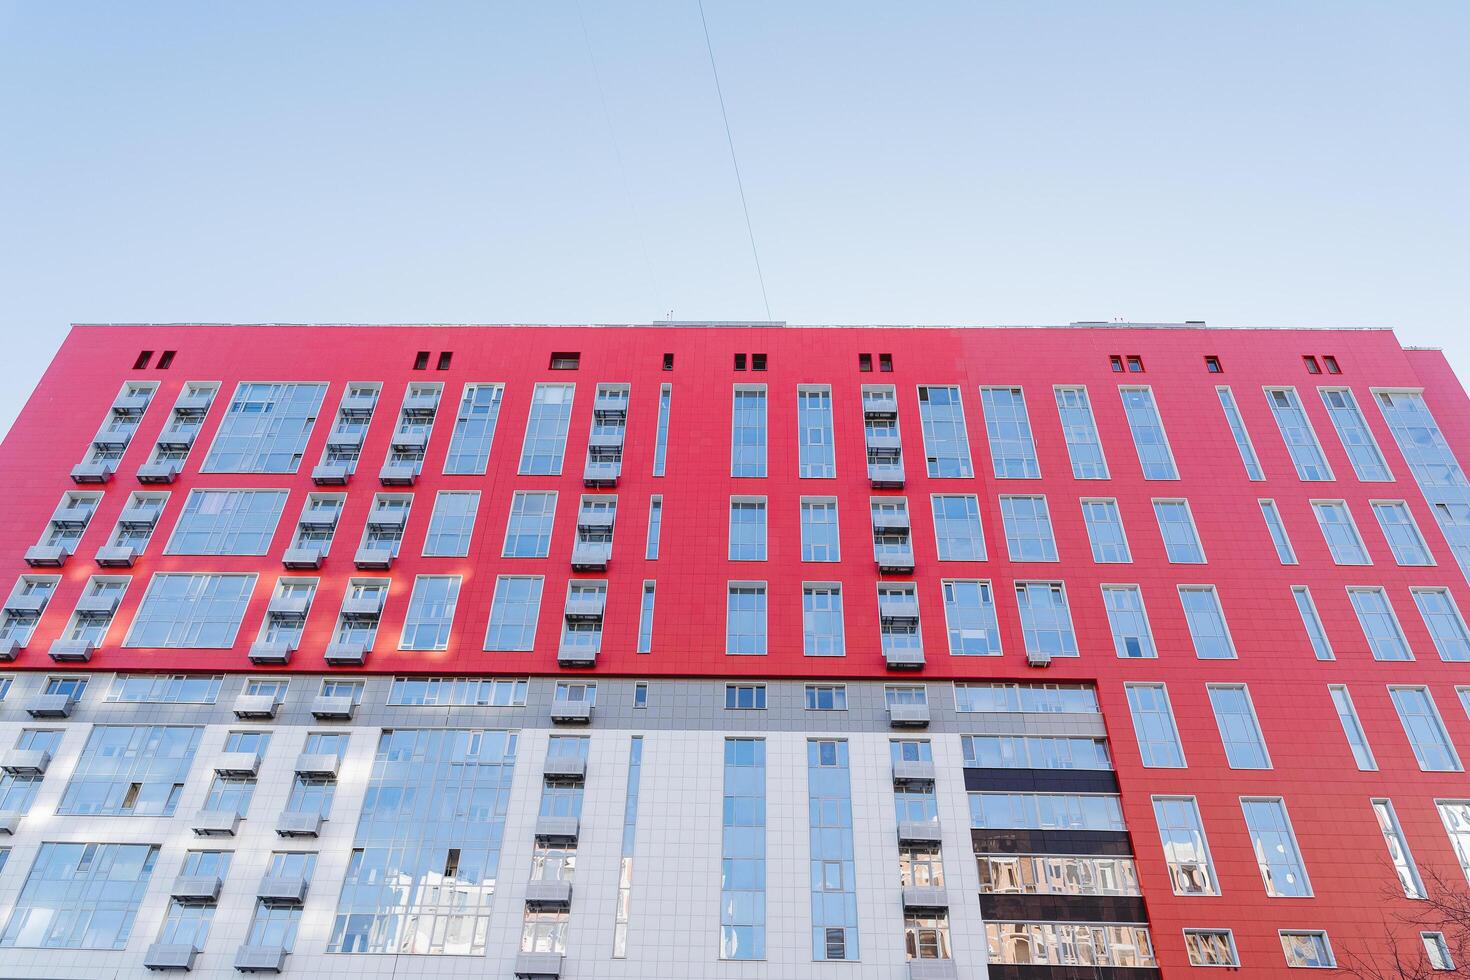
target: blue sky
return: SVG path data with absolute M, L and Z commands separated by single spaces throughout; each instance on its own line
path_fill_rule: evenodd
M 601 2 L 15 2 L 0 0 L 0 308 L 9 383 L 0 387 L 0 427 L 9 424 L 71 321 L 594 322 L 765 318 L 695 2 Z M 774 318 L 797 323 L 1057 323 L 1081 319 L 1206 320 L 1213 325 L 1394 326 L 1406 343 L 1444 346 L 1469 377 L 1470 139 L 1470 3 L 1043 3 L 705 2 Z

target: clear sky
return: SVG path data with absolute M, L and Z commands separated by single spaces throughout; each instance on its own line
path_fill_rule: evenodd
M 659 2 L 201 2 L 0 0 L 0 326 L 5 342 L 0 427 L 8 425 L 72 321 L 579 322 L 765 318 L 695 0 Z M 1470 2 L 1446 2 L 802 2 L 705 2 L 773 317 L 795 323 L 1056 323 L 1082 319 L 1207 320 L 1211 325 L 1394 326 L 1405 343 L 1443 346 L 1470 378 Z

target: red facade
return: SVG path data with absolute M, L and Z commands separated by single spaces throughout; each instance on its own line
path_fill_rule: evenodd
M 619 499 L 616 541 L 607 572 L 608 592 L 603 647 L 593 674 L 625 675 L 892 678 L 881 654 L 868 498 L 894 493 L 909 500 L 925 651 L 922 679 L 987 678 L 1096 681 L 1106 717 L 1163 975 L 1187 974 L 1182 928 L 1229 927 L 1252 975 L 1285 974 L 1277 929 L 1327 929 L 1338 952 L 1382 943 L 1383 919 L 1409 904 L 1399 897 L 1369 799 L 1391 797 L 1420 868 L 1464 884 L 1434 800 L 1470 797 L 1466 774 L 1421 772 L 1386 691 L 1392 683 L 1427 684 L 1460 755 L 1470 757 L 1470 720 L 1455 688 L 1470 683 L 1470 664 L 1441 662 L 1407 591 L 1414 586 L 1448 586 L 1461 610 L 1470 610 L 1470 590 L 1378 409 L 1372 388 L 1420 389 L 1458 458 L 1470 462 L 1470 403 L 1439 352 L 1404 350 L 1390 331 L 1289 331 L 1115 328 L 1002 329 L 679 327 L 97 326 L 75 327 L 0 450 L 11 498 L 1 517 L 12 582 L 62 494 L 76 488 L 69 477 L 124 380 L 156 380 L 160 387 L 32 640 L 13 667 L 54 671 L 46 652 L 95 567 L 93 563 L 184 381 L 220 382 L 220 390 L 122 606 L 89 669 L 243 671 L 290 533 L 347 381 L 384 385 L 302 644 L 289 669 L 318 672 L 351 564 L 406 384 L 437 381 L 445 387 L 369 672 L 557 674 L 557 630 L 580 494 L 615 493 Z M 325 381 L 331 383 L 300 468 L 294 475 L 200 474 L 199 468 L 239 381 Z M 231 650 L 126 650 L 120 645 L 153 572 L 257 570 L 261 575 L 235 647 Z M 161 551 L 189 489 L 201 487 L 289 487 L 291 496 L 267 558 L 162 556 Z M 1151 794 L 1197 796 L 1223 894 L 1209 898 L 1173 896 L 1155 830 Z M 1241 818 L 1240 796 L 1284 797 L 1316 897 L 1267 898 Z M 1019 579 L 1064 580 L 1082 656 L 1028 668 L 1010 582 Z M 917 384 L 960 386 L 975 478 L 930 480 L 924 473 Z M 1042 479 L 994 479 L 978 389 L 987 384 L 1024 388 Z M 1003 657 L 949 657 L 940 579 L 985 578 L 996 584 Z M 577 383 L 562 476 L 516 475 L 532 389 L 538 380 Z M 460 390 L 469 381 L 506 384 L 486 475 L 441 475 Z M 463 575 L 453 639 L 442 654 L 393 650 L 415 574 Z M 535 653 L 486 653 L 482 646 L 497 574 L 546 575 Z M 622 480 L 614 490 L 586 491 L 581 480 L 596 383 L 631 384 Z M 861 385 L 895 384 L 908 473 L 904 490 L 872 490 L 866 477 Z M 1126 681 L 1166 681 L 1189 765 L 1183 769 L 1142 768 L 1123 687 Z M 1217 681 L 1248 683 L 1274 768 L 1246 772 L 1228 768 L 1204 685 Z M 830 384 L 835 424 L 837 479 L 797 479 L 796 391 L 799 384 Z M 1394 483 L 1359 483 L 1314 387 L 1350 386 L 1394 476 Z M 1112 479 L 1074 480 L 1051 389 L 1056 384 L 1087 385 Z M 997 497 L 1015 492 L 1047 494 L 1060 563 L 1008 562 Z M 989 560 L 975 563 L 937 562 L 928 494 L 978 494 Z M 1336 481 L 1299 481 L 1261 389 L 1296 385 Z M 1179 481 L 1144 481 L 1117 388 L 1151 386 L 1180 471 Z M 768 478 L 730 477 L 732 385 L 765 384 L 768 394 Z M 847 656 L 820 660 L 802 657 L 801 583 L 838 580 L 845 591 Z M 561 491 L 549 559 L 500 557 L 511 493 L 529 488 Z M 469 558 L 420 557 L 435 490 L 478 489 L 482 495 Z M 733 658 L 724 652 L 726 582 L 768 582 L 769 655 Z M 1159 659 L 1117 659 L 1098 586 L 1115 581 L 1141 585 Z M 1355 584 L 1385 586 L 1417 659 L 1375 662 L 1344 591 Z M 1186 582 L 1216 585 L 1239 659 L 1197 660 L 1175 590 Z M 800 563 L 799 499 L 803 494 L 838 497 L 843 563 L 814 568 Z M 1406 499 L 1438 563 L 1430 567 L 1399 567 L 1371 515 L 1370 500 Z M 768 498 L 769 552 L 765 563 L 727 561 L 728 497 L 744 493 Z M 1116 497 L 1134 556 L 1130 565 L 1093 564 L 1078 498 Z M 1320 498 L 1347 500 L 1372 558 L 1371 566 L 1335 566 L 1309 506 Z M 1151 499 L 1187 497 L 1208 559 L 1205 565 L 1168 564 Z M 1327 693 L 1328 684 L 1348 684 L 1380 769 L 1358 771 Z M 1216 385 L 1231 386 L 1267 479 L 1248 480 L 1216 396 Z M 1310 586 L 1337 657 L 1316 660 L 1290 593 L 1295 585 Z M 1282 566 L 1261 519 L 1258 498 L 1275 499 L 1301 563 Z M 672 385 L 666 477 L 650 475 L 660 388 Z M 643 581 L 659 583 L 652 653 L 634 653 Z M 642 558 L 650 494 L 663 496 L 662 550 L 656 562 Z M 178 352 L 168 369 L 132 370 L 140 350 Z M 892 353 L 892 373 L 860 373 L 859 353 Z M 1303 355 L 1333 355 L 1342 375 L 1309 375 Z M 733 370 L 735 353 L 765 353 L 765 372 Z M 1143 373 L 1114 373 L 1109 355 L 1141 355 Z M 579 352 L 577 371 L 550 370 L 552 351 Z M 428 370 L 412 369 L 417 351 L 431 351 Z M 449 370 L 434 370 L 440 351 L 454 354 Z M 1223 373 L 1207 373 L 1204 355 L 1218 356 Z

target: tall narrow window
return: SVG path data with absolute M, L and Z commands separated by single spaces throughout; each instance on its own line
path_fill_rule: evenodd
M 1102 592 L 1117 657 L 1132 659 L 1158 657 L 1152 636 L 1140 589 L 1137 585 L 1103 585 Z
M 1207 585 L 1179 586 L 1179 594 L 1194 648 L 1199 659 L 1234 659 L 1236 655 L 1218 595 L 1214 587 Z
M 766 391 L 764 387 L 736 386 L 733 395 L 731 461 L 731 477 L 765 477 L 767 473 Z
M 1423 687 L 1390 687 L 1390 697 L 1422 771 L 1462 771 L 1460 761 L 1427 688 Z
M 729 738 L 724 741 L 724 777 L 720 930 L 720 958 L 728 960 L 764 960 L 766 947 L 765 906 L 766 854 L 765 828 L 766 778 L 765 743 L 763 739 Z
M 1437 801 L 1437 806 L 1443 824 L 1449 837 L 1452 848 L 1467 879 L 1470 879 L 1470 801 L 1460 800 Z
M 1132 561 L 1117 502 L 1110 499 L 1084 499 L 1080 502 L 1094 562 L 1099 563 L 1128 563 Z
M 1419 392 L 1379 391 L 1376 396 L 1379 407 L 1422 493 L 1428 501 L 1464 575 L 1470 578 L 1470 483 Z
M 1311 897 L 1312 890 L 1291 825 L 1284 801 L 1278 798 L 1242 798 L 1241 805 L 1251 843 L 1267 895 L 1271 897 Z
M 1259 481 L 1265 478 L 1257 456 L 1232 392 L 1228 386 L 1218 386 L 1217 392 L 1227 423 L 1240 456 L 1248 478 L 1253 481 Z
M 835 498 L 803 498 L 800 503 L 800 526 L 802 562 L 836 562 L 840 560 L 837 502 Z
M 1394 613 L 1384 589 L 1375 587 L 1348 588 L 1350 600 L 1375 660 L 1386 661 L 1405 661 L 1414 659 L 1406 638 Z
M 637 653 L 650 653 L 652 644 L 656 583 L 650 580 L 643 583 L 641 599 L 637 646 Z
M 1406 898 L 1423 899 L 1428 896 L 1391 801 L 1387 799 L 1374 799 L 1371 804 L 1376 820 L 1383 835 L 1390 859 Z
M 654 457 L 652 471 L 653 477 L 661 477 L 665 475 L 671 404 L 671 385 L 665 384 L 660 388 Z
M 1220 893 L 1197 803 L 1192 797 L 1153 797 L 1153 807 L 1174 894 L 1190 896 L 1212 896 Z
M 1326 634 L 1325 629 L 1309 590 L 1307 586 L 1294 586 L 1292 590 L 1293 598 L 1301 618 L 1316 659 L 1326 661 L 1335 659 L 1335 655 Z
M 993 595 L 990 582 L 973 580 L 946 580 L 942 584 L 950 654 L 955 655 L 978 656 L 998 655 L 1002 653 Z
M 997 478 L 1039 478 L 1040 472 L 1023 392 L 1020 387 L 1010 388 L 986 387 L 981 389 L 981 397 L 994 472 Z
M 1248 690 L 1244 685 L 1209 685 L 1208 690 L 1211 703 L 1230 769 L 1268 769 L 1272 766 Z
M 1197 532 L 1187 500 L 1156 500 L 1152 503 L 1168 559 L 1172 563 L 1201 564 L 1205 562 L 1205 554 Z
M 1266 391 L 1267 400 L 1299 478 L 1304 481 L 1328 481 L 1334 478 L 1297 394 L 1295 388 L 1273 388 Z
M 1178 473 L 1152 391 L 1144 386 L 1119 388 L 1125 412 L 1145 480 L 1178 480 Z
M 764 583 L 729 583 L 727 598 L 727 634 L 726 653 L 733 655 L 763 655 L 767 653 L 766 612 L 766 587 Z
M 826 386 L 802 386 L 797 393 L 797 412 L 799 447 L 799 477 L 804 478 L 835 478 L 835 456 L 831 389 Z
M 627 936 L 630 915 L 634 850 L 640 789 L 643 736 L 635 735 L 631 739 L 626 789 L 619 875 L 619 885 L 615 908 L 613 958 L 627 958 Z M 671 367 L 672 355 L 665 355 L 667 364 Z M 646 693 L 647 687 L 643 686 L 642 691 Z
M 1358 769 L 1362 771 L 1374 771 L 1378 768 L 1349 692 L 1345 685 L 1329 685 L 1329 693 Z
M 655 560 L 659 558 L 662 517 L 662 495 L 655 495 L 650 498 L 649 515 L 645 554 L 646 560 Z
M 1319 391 L 1338 436 L 1359 480 L 1365 482 L 1387 482 L 1393 479 L 1388 467 L 1350 389 L 1342 388 L 1324 388 Z
M 469 384 L 465 387 L 460 403 L 444 467 L 445 474 L 465 474 L 480 475 L 485 474 L 497 423 L 504 388 L 503 384 Z
M 1011 561 L 1056 561 L 1058 556 L 1045 496 L 1031 496 L 1002 496 L 1000 501 L 1009 557 Z
M 919 405 L 928 477 L 933 478 L 971 478 L 973 473 L 959 388 L 954 386 L 920 386 L 918 390 Z
M 809 838 L 812 923 L 812 959 L 818 961 L 859 960 L 858 916 L 852 805 L 847 741 L 822 739 L 807 741 L 810 830 Z
M 520 475 L 559 475 L 562 469 L 565 446 L 574 397 L 575 385 L 564 383 L 538 383 L 535 387 L 529 412 L 519 469 Z
M 1427 566 L 1435 563 L 1407 505 L 1404 501 L 1376 501 L 1371 504 L 1375 516 L 1395 558 L 1397 564 L 1407 566 Z
M 1284 565 L 1297 564 L 1297 559 L 1288 536 L 1276 504 L 1274 500 L 1262 499 L 1258 501 L 1268 531 L 1280 562 Z
M 1345 501 L 1312 501 L 1313 510 L 1335 563 L 1341 565 L 1366 565 L 1371 563 L 1368 554 Z
M 931 497 L 938 556 L 940 561 L 985 561 L 986 555 L 977 499 L 974 495 L 936 495 Z
M 1134 730 L 1139 746 L 1142 764 L 1150 768 L 1185 768 L 1185 760 L 1166 687 L 1163 683 L 1134 683 L 1125 685 Z
M 834 583 L 804 583 L 803 588 L 803 651 L 805 656 L 843 656 L 845 652 L 845 633 L 841 585 Z
M 1073 387 L 1059 386 L 1053 389 L 1074 479 L 1109 479 L 1109 473 L 1086 388 L 1079 386 Z
M 737 498 L 731 498 L 730 506 L 728 558 L 733 561 L 765 561 L 767 556 L 766 541 L 766 503 L 764 498 Z
M 1078 650 L 1063 583 L 1058 582 L 1016 582 L 1015 590 L 1023 631 L 1023 637 L 1028 656 L 1078 656 Z

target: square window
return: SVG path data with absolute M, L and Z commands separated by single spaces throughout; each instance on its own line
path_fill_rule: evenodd
M 1138 355 L 1128 355 L 1126 359 L 1129 373 L 1142 373 L 1144 369 L 1142 358 Z
M 873 361 L 871 353 L 860 353 L 858 356 L 858 363 L 860 372 L 869 373 L 873 371 Z
M 1223 373 L 1223 369 L 1219 356 L 1207 355 L 1204 358 L 1206 369 L 1208 373 Z
M 1315 356 L 1307 355 L 1302 358 L 1308 374 L 1317 375 L 1323 373 Z
M 739 371 L 745 371 L 747 368 L 747 355 L 743 353 L 738 353 L 734 355 L 734 370 Z
M 754 371 L 767 371 L 767 355 L 764 353 L 755 353 L 751 355 L 751 369 Z
M 550 357 L 549 368 L 553 370 L 578 370 L 580 363 L 580 352 L 553 352 Z
M 449 370 L 452 360 L 452 352 L 441 352 L 438 357 L 436 369 L 440 371 Z
M 148 367 L 152 357 L 153 352 L 150 350 L 142 350 L 135 359 L 133 366 L 133 370 L 142 370 Z
M 1335 357 L 1330 355 L 1324 355 L 1322 360 L 1328 374 L 1337 375 L 1342 373 L 1339 365 Z
M 160 370 L 168 369 L 171 365 L 176 355 L 176 351 L 170 350 L 164 350 L 160 356 L 157 366 Z
M 1123 358 L 1118 355 L 1110 355 L 1109 360 L 1111 370 L 1115 373 L 1122 373 L 1124 370 Z
M 891 373 L 893 370 L 893 361 L 891 353 L 879 353 L 879 371 L 885 373 Z
M 425 370 L 428 365 L 430 355 L 430 351 L 417 351 L 413 364 L 413 370 Z

